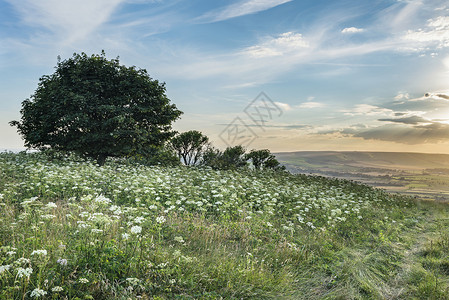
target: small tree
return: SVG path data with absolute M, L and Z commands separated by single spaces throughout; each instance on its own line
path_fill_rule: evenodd
M 62 61 L 58 60 L 55 73 L 41 77 L 37 89 L 33 95 L 22 103 L 21 120 L 9 122 L 12 126 L 16 126 L 23 137 L 27 148 L 73 151 L 81 155 L 94 158 L 101 165 L 108 156 L 127 156 L 144 151 L 149 147 L 160 147 L 175 134 L 171 130 L 171 123 L 179 118 L 182 113 L 170 102 L 165 93 L 165 84 L 151 78 L 146 70 L 120 65 L 118 59 L 107 60 L 103 51 L 101 55 L 74 54 L 72 58 Z
M 171 147 L 182 161 L 186 165 L 195 165 L 199 162 L 203 155 L 205 150 L 209 147 L 209 138 L 200 132 L 195 130 L 191 130 L 180 134 L 172 138 L 170 142 Z
M 280 165 L 280 164 L 275 157 L 268 149 L 264 149 L 260 150 L 251 150 L 250 153 L 246 154 L 245 156 L 246 160 L 251 160 L 251 161 L 253 165 L 256 170 L 267 169 L 285 169 L 285 167 L 281 166 Z
M 241 168 L 247 166 L 247 163 L 245 157 L 245 151 L 244 147 L 240 146 L 228 147 L 222 152 L 213 148 L 209 148 L 205 153 L 203 160 L 203 164 L 211 167 L 214 169 L 218 169 L 225 170 Z
M 245 157 L 245 151 L 246 151 L 244 147 L 240 145 L 232 147 L 227 147 L 223 152 L 221 156 L 221 159 L 223 164 L 222 168 L 225 169 L 234 169 L 243 167 L 247 166 L 247 163 Z

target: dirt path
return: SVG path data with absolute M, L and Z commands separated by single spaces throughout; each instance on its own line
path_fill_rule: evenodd
M 449 210 L 447 206 L 443 206 L 437 205 L 433 206 L 425 205 L 423 208 L 423 214 L 419 217 L 419 221 L 416 226 L 404 232 L 403 241 L 394 245 L 399 253 L 403 253 L 402 261 L 399 266 L 400 270 L 395 278 L 393 278 L 385 288 L 384 293 L 386 299 L 449 299 L 449 294 L 440 295 L 439 291 L 446 291 L 449 287 L 449 281 L 447 277 L 437 271 L 426 268 L 423 264 L 423 259 L 425 251 L 429 249 L 431 243 L 436 243 L 441 235 L 449 231 Z M 427 297 L 422 293 L 427 291 L 431 294 L 433 288 L 436 294 L 431 297 Z

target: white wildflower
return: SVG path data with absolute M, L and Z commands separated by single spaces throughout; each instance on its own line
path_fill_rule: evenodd
M 156 218 L 156 222 L 160 224 L 164 223 L 166 220 L 166 218 L 164 216 L 160 216 Z
M 30 263 L 30 260 L 26 258 L 20 257 L 22 258 L 17 259 L 15 263 L 20 265 Z
M 89 283 L 89 280 L 85 278 L 80 278 L 79 281 L 81 283 Z
M 146 219 L 143 217 L 137 217 L 134 219 L 134 223 L 135 222 L 139 224 L 140 224 Z
M 46 215 L 41 215 L 41 218 L 46 220 L 50 220 L 56 217 L 55 215 L 49 214 L 44 214 Z
M 52 292 L 59 292 L 63 291 L 63 288 L 59 286 L 56 286 L 52 288 Z
M 36 288 L 36 289 L 33 290 L 30 296 L 32 297 L 36 297 L 37 298 L 43 296 L 44 296 L 48 293 L 47 292 L 41 289 Z
M 0 274 L 4 273 L 4 272 L 9 270 L 11 267 L 11 265 L 1 265 L 0 268 Z
M 184 238 L 183 240 L 182 236 L 176 236 L 174 239 L 175 241 L 180 243 L 184 243 Z
M 142 227 L 136 225 L 136 226 L 131 227 L 131 233 L 136 234 L 140 234 L 142 230 Z
M 20 267 L 16 269 L 17 271 L 17 276 L 20 278 L 24 277 L 22 276 L 28 277 L 32 274 L 33 270 L 32 268 L 24 268 Z
M 46 256 L 47 254 L 47 250 L 34 250 L 31 254 L 32 256 L 37 255 L 42 256 Z
M 46 207 L 49 208 L 57 208 L 57 206 L 54 202 L 50 202 L 48 203 L 47 203 Z
M 60 257 L 57 261 L 57 263 L 61 265 L 62 266 L 66 266 L 68 263 L 67 259 L 62 259 Z
M 100 196 L 97 196 L 94 200 L 96 203 L 105 205 L 111 203 L 112 201 L 108 198 L 102 195 L 98 195 Z
M 141 281 L 137 278 L 129 278 L 125 279 L 127 280 L 129 284 L 134 285 L 138 285 L 140 282 Z

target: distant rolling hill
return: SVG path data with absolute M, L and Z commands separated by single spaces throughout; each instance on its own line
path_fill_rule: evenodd
M 371 152 L 341 151 L 300 151 L 296 152 L 283 152 L 275 154 L 279 161 L 288 167 L 298 167 L 305 170 L 320 169 L 340 170 L 355 171 L 361 168 L 375 168 L 384 169 L 419 170 L 441 168 L 449 168 L 449 154 L 433 154 L 423 153 L 401 152 Z
M 376 152 L 336 151 L 299 151 L 297 152 L 284 152 L 275 154 L 278 160 L 292 173 L 304 173 L 341 178 L 359 181 L 369 185 L 385 189 L 391 192 L 398 192 L 417 196 L 423 199 L 432 200 L 449 201 L 449 154 L 435 154 L 403 152 Z

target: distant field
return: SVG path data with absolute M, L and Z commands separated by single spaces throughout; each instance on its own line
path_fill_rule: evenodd
M 426 200 L 449 201 L 449 155 L 443 154 L 410 153 L 396 152 L 352 152 L 324 151 L 302 151 L 298 152 L 285 152 L 276 154 L 277 159 L 286 166 L 289 171 L 296 173 L 314 174 L 329 177 L 343 178 L 362 182 L 372 186 L 385 189 L 390 192 L 397 192 L 416 196 Z

